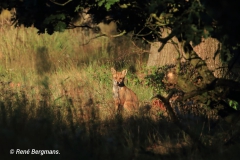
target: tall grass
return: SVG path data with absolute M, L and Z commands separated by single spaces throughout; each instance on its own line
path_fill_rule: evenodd
M 233 159 L 237 155 L 239 146 L 226 150 L 221 150 L 221 145 L 211 147 L 207 150 L 200 150 L 196 148 L 190 138 L 167 118 L 157 114 L 155 120 L 145 107 L 149 106 L 152 91 L 149 87 L 144 85 L 143 77 L 144 73 L 145 55 L 139 54 L 133 54 L 137 49 L 133 47 L 128 39 L 110 39 L 103 37 L 89 41 L 94 35 L 87 37 L 75 30 L 68 31 L 51 35 L 37 35 L 35 28 L 11 27 L 2 27 L 0 34 L 0 104 L 0 159 L 82 159 L 207 159 L 223 159 L 227 157 Z M 126 85 L 138 94 L 143 111 L 130 116 L 119 115 L 114 112 L 114 106 L 112 98 L 112 81 L 109 69 L 113 66 L 119 70 L 126 67 L 129 71 L 126 80 Z M 58 150 L 61 155 L 9 155 L 10 149 Z M 208 154 L 211 150 L 212 154 Z

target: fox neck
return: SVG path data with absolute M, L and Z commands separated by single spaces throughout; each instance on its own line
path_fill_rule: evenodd
M 116 82 L 118 81 L 113 81 L 113 96 L 114 98 L 119 99 L 119 89 L 120 91 L 122 87 L 126 87 L 125 86 L 124 82 L 120 83 Z
M 124 82 L 119 83 L 119 82 L 113 80 L 113 88 L 116 89 L 118 88 L 125 87 L 125 86 Z
M 120 87 L 120 88 L 125 86 L 124 82 L 120 82 L 122 83 L 117 83 L 117 86 Z

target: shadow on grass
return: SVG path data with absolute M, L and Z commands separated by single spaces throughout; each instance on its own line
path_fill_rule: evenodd
M 85 106 L 74 106 L 71 98 L 66 97 L 66 103 L 61 106 L 52 104 L 49 99 L 49 94 L 43 94 L 41 101 L 31 100 L 29 99 L 26 92 L 22 91 L 17 94 L 10 90 L 2 90 L 0 105 L 0 159 L 8 159 L 82 159 L 86 160 L 91 159 L 121 159 L 142 159 L 146 160 L 151 159 L 206 159 L 205 151 L 201 152 L 193 149 L 192 144 L 185 135 L 180 133 L 179 129 L 170 122 L 164 119 L 158 120 L 152 120 L 149 116 L 143 115 L 136 115 L 128 117 L 124 117 L 120 115 L 115 115 L 103 120 L 100 117 L 100 113 L 94 100 L 90 98 L 87 102 Z M 29 149 L 29 154 L 16 155 L 18 149 L 26 153 Z M 213 159 L 217 157 L 207 155 L 208 159 Z M 14 155 L 10 154 L 10 149 L 14 149 Z M 222 155 L 227 155 L 231 153 L 225 151 Z M 234 152 L 230 154 L 232 158 L 237 153 Z M 52 155 L 46 154 L 48 149 Z M 213 155 L 219 155 L 214 152 Z
M 43 74 L 51 72 L 52 68 L 52 65 L 50 61 L 50 57 L 48 51 L 49 50 L 45 47 L 39 47 L 37 50 L 35 57 L 35 66 L 36 70 L 39 75 L 45 75 Z

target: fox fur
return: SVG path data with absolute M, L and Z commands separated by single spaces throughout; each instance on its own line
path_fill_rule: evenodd
M 122 72 L 118 72 L 113 68 L 111 68 L 112 75 L 113 79 L 113 96 L 115 103 L 115 109 L 118 111 L 122 109 L 126 110 L 127 111 L 131 111 L 137 109 L 139 104 L 138 103 L 138 99 L 136 95 L 132 90 L 125 86 L 124 81 L 124 79 L 127 73 L 127 69 L 123 70 Z

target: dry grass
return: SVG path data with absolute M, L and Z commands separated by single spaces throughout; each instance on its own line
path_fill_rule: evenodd
M 200 159 L 223 159 L 227 157 L 233 159 L 237 153 L 239 145 L 232 149 L 221 149 L 222 145 L 210 145 L 208 149 L 199 150 L 186 134 L 177 128 L 167 117 L 155 112 L 154 118 L 146 109 L 152 96 L 152 89 L 144 85 L 143 81 L 144 65 L 144 55 L 132 56 L 133 50 L 129 44 L 131 42 L 121 39 L 117 39 L 115 44 L 105 37 L 97 39 L 86 45 L 78 45 L 88 42 L 87 38 L 74 30 L 50 35 L 37 35 L 34 28 L 2 28 L 0 34 L 0 74 L 1 78 L 0 91 L 0 159 L 95 159 Z M 142 111 L 131 116 L 119 115 L 113 112 L 112 83 L 110 69 L 113 66 L 121 70 L 124 66 L 130 70 L 126 80 L 127 86 L 137 93 L 142 107 Z M 59 150 L 60 155 L 9 155 L 9 149 L 44 149 Z M 202 123 L 197 126 L 202 128 Z

